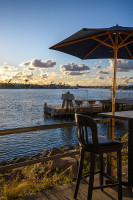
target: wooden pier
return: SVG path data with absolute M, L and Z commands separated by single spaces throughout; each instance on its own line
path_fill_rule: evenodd
M 64 106 L 47 106 L 45 103 L 44 110 L 44 114 L 53 117 L 59 117 L 74 116 L 75 113 L 86 114 L 94 114 L 102 112 L 110 112 L 112 109 L 112 100 L 110 99 L 74 99 L 70 104 L 70 102 L 65 106 L 64 102 L 63 105 Z M 132 110 L 133 108 L 133 100 L 126 100 L 126 99 L 121 100 L 117 99 L 116 102 L 116 111 L 121 111 Z

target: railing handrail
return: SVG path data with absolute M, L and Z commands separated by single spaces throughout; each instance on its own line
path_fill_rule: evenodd
M 0 130 L 0 136 L 12 134 L 16 134 L 21 133 L 30 132 L 43 130 L 54 129 L 58 128 L 71 127 L 76 126 L 75 122 L 70 122 L 72 123 L 62 123 L 58 124 L 42 125 L 38 126 L 26 127 L 19 128 L 7 129 Z M 96 120 L 97 123 L 108 123 L 109 121 L 109 119 L 103 119 L 105 120 L 101 119 L 103 120 Z

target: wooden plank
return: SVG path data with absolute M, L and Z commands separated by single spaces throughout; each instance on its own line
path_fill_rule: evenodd
M 99 37 L 104 35 L 108 35 L 107 34 L 105 31 L 104 33 L 98 34 L 95 36 L 90 36 L 85 38 L 79 39 L 69 42 L 63 43 L 64 44 L 55 45 L 53 48 L 55 49 L 59 47 L 65 46 L 71 44 L 81 42 L 85 40 L 92 39 L 94 39 L 94 37 Z
M 67 123 L 57 124 L 44 125 L 38 126 L 29 127 L 19 128 L 12 129 L 0 130 L 0 136 L 5 135 L 13 134 L 18 133 L 30 132 L 44 130 L 53 129 L 67 127 L 76 126 L 75 122 L 71 123 Z
M 0 130 L 0 136 L 6 135 L 19 133 L 30 132 L 44 130 L 54 129 L 58 128 L 71 127 L 76 126 L 75 122 L 71 122 L 73 123 L 68 123 L 56 124 L 44 125 L 38 126 L 28 127 L 20 128 L 10 129 Z M 104 119 L 99 120 L 96 120 L 97 123 L 106 123 L 110 120 L 108 119 Z

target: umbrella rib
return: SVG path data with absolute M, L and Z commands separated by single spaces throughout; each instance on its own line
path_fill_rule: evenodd
M 122 41 L 118 46 L 119 49 L 119 45 L 120 47 L 127 39 L 133 35 L 133 33 L 130 33 L 126 38 L 122 40 L 122 37 L 121 39 Z M 120 34 L 119 35 L 120 37 Z
M 125 44 L 125 47 L 127 50 L 132 59 L 133 59 L 133 56 L 127 46 Z M 119 34 L 119 36 L 122 41 L 122 38 Z
M 121 31 L 119 32 L 123 33 L 127 35 L 129 35 L 131 34 L 125 31 Z
M 113 46 L 103 41 L 102 41 L 99 39 L 95 37 L 93 39 L 101 43 L 102 44 L 106 45 L 104 46 L 110 46 L 108 47 L 115 48 Z
M 90 36 L 85 38 L 75 40 L 73 41 L 67 42 L 62 44 L 56 45 L 52 48 L 55 48 L 62 47 L 63 46 L 75 43 L 84 41 L 85 40 L 90 39 L 94 39 L 94 36 Z M 102 34 L 98 34 L 96 37 L 102 36 L 108 34 L 106 33 L 100 33 Z
M 119 46 L 119 48 L 123 48 L 121 47 L 126 46 L 132 43 L 133 43 L 133 41 L 129 41 L 131 42 L 124 43 L 124 44 Z
M 115 44 L 112 38 L 113 32 L 111 36 L 110 32 L 108 32 L 110 39 L 114 47 L 115 47 Z
M 82 58 L 84 59 L 88 56 L 102 44 L 103 43 L 100 43 L 88 53 Z M 109 37 L 109 36 L 104 40 L 105 42 Z

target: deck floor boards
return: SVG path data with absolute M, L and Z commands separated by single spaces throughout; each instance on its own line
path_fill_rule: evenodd
M 29 196 L 30 197 L 24 197 L 25 200 L 71 200 L 75 199 L 73 198 L 75 187 L 75 182 L 71 182 L 73 183 L 61 185 L 44 191 L 44 192 Z M 107 188 L 102 191 L 100 189 L 96 190 L 93 191 L 93 196 L 92 200 L 117 200 L 118 198 L 117 191 L 117 187 L 112 187 L 114 188 Z M 81 181 L 77 198 L 77 200 L 86 200 L 87 198 L 88 184 L 87 184 L 83 181 Z M 133 200 L 133 194 L 130 188 L 125 186 L 123 186 L 123 200 Z M 123 171 L 123 177 L 122 175 L 123 181 L 125 181 L 127 180 L 127 166 Z M 97 175 L 95 175 L 95 185 L 98 185 L 99 183 L 99 176 Z

